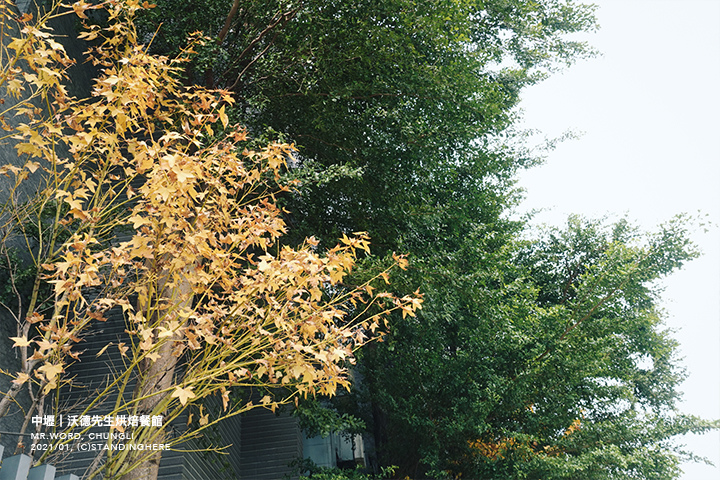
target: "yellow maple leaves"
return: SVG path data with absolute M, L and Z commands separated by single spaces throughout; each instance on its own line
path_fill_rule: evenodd
M 64 371 L 62 365 L 56 365 L 47 362 L 36 370 L 42 375 L 46 381 L 51 382 L 55 380 L 59 374 Z
M 20 372 L 12 382 L 13 383 L 19 385 L 21 385 L 30 380 L 30 376 L 26 373 L 22 372 Z
M 13 347 L 22 347 L 29 346 L 32 342 L 33 341 L 29 340 L 24 336 L 20 337 L 10 337 L 10 338 L 14 343 Z
M 54 206 L 56 240 L 43 267 L 54 293 L 54 310 L 47 318 L 34 314 L 28 317 L 40 334 L 11 337 L 17 348 L 37 347 L 31 359 L 38 368 L 17 373 L 14 383 L 36 382 L 44 395 L 59 385 L 70 358 L 79 358 L 74 349 L 91 321 L 104 321 L 107 310 L 120 306 L 126 317 L 129 341 L 116 344 L 125 368 L 118 371 L 115 385 L 152 384 L 157 380 L 144 377 L 152 364 L 170 365 L 182 358 L 184 365 L 167 383 L 147 390 L 116 408 L 131 411 L 152 398 L 153 414 L 173 416 L 186 407 L 217 394 L 229 414 L 258 405 L 232 403 L 230 393 L 234 387 L 252 386 L 279 393 L 264 395 L 258 404 L 272 409 L 301 395 L 332 395 L 349 385 L 348 369 L 358 348 L 381 337 L 379 327 L 392 310 L 409 316 L 422 306 L 419 294 L 397 298 L 377 286 L 397 266 L 405 269 L 408 260 L 396 255 L 394 265 L 361 285 L 344 285 L 360 254 L 370 254 L 370 239 L 362 232 L 342 236 L 337 246 L 322 253 L 314 237 L 295 247 L 278 245 L 287 228 L 277 198 L 290 189 L 277 183 L 295 146 L 276 142 L 261 148 L 252 148 L 245 128 L 231 124 L 226 108 L 233 102 L 230 92 L 184 87 L 177 74 L 184 59 L 150 55 L 137 39 L 129 18 L 140 2 L 120 0 L 103 5 L 109 9 L 108 26 L 94 26 L 80 37 L 97 39 L 90 56 L 100 70 L 90 99 L 72 99 L 62 94 L 61 81 L 64 51 L 44 29 L 25 29 L 25 37 L 13 46 L 31 59 L 27 45 L 41 45 L 55 62 L 35 62 L 31 77 L 10 76 L 24 87 L 54 92 L 58 101 L 50 115 L 34 117 L 15 132 L 19 153 L 34 158 L 23 168 L 0 166 L 0 174 L 19 176 L 37 171 L 49 176 L 40 204 Z M 82 19 L 95 6 L 80 0 L 71 7 Z M 129 237 L 122 242 L 109 240 L 120 231 Z M 97 355 L 117 353 L 106 344 Z M 212 423 L 207 414 L 201 414 L 202 426 Z
M 173 398 L 177 398 L 183 406 L 187 404 L 189 400 L 197 396 L 192 392 L 192 387 L 183 388 L 177 385 L 171 396 Z
M 60 374 L 64 372 L 64 367 L 60 364 L 55 364 L 48 362 L 46 362 L 36 370 L 36 376 L 43 380 L 44 385 L 42 389 L 42 394 L 46 396 L 49 392 L 57 387 Z

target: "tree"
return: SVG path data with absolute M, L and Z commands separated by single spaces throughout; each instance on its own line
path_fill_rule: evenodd
M 718 424 L 679 414 L 675 403 L 682 374 L 674 354 L 676 345 L 663 326 L 657 306 L 658 280 L 697 255 L 687 238 L 683 219 L 673 220 L 652 234 L 643 235 L 624 221 L 610 225 L 571 217 L 565 230 L 550 230 L 535 240 L 507 243 L 497 250 L 485 239 L 468 240 L 457 256 L 438 262 L 430 258 L 412 262 L 410 269 L 401 276 L 420 276 L 426 304 L 421 316 L 403 321 L 395 318 L 387 341 L 363 351 L 362 361 L 365 392 L 360 393 L 359 405 L 374 405 L 364 416 L 378 431 L 386 462 L 400 465 L 400 473 L 414 477 L 527 478 L 677 478 L 678 455 L 669 442 L 674 435 L 717 428 Z
M 297 248 L 279 247 L 276 242 L 286 229 L 274 196 L 288 187 L 278 185 L 280 172 L 294 147 L 276 143 L 254 150 L 244 128 L 231 125 L 225 108 L 234 102 L 228 92 L 182 87 L 179 74 L 198 39 L 175 58 L 149 54 L 139 42 L 133 21 L 139 1 L 117 1 L 96 5 L 78 1 L 72 8 L 83 19 L 88 10 L 106 8 L 106 23 L 90 25 L 79 37 L 94 41 L 88 56 L 100 70 L 90 99 L 69 98 L 62 85 L 63 73 L 48 57 L 62 66 L 71 63 L 44 23 L 25 17 L 24 36 L 9 43 L 17 54 L 6 75 L 11 93 L 37 85 L 47 111 L 21 104 L 15 109 L 29 118 L 12 131 L 18 153 L 29 157 L 23 169 L 8 163 L 0 172 L 22 183 L 28 171 L 40 173 L 40 193 L 25 205 L 11 201 L 6 231 L 21 230 L 30 245 L 30 231 L 36 234 L 29 253 L 38 269 L 29 306 L 17 315 L 23 331 L 12 339 L 23 355 L 21 372 L 11 372 L 14 385 L 0 401 L 0 416 L 26 387 L 34 400 L 27 419 L 57 396 L 52 393 L 71 380 L 62 375 L 70 363 L 79 359 L 78 345 L 90 323 L 104 320 L 110 308 L 121 308 L 126 315 L 130 342 L 104 346 L 100 353 L 118 348 L 124 367 L 110 375 L 106 387 L 91 397 L 82 414 L 90 414 L 102 400 L 114 399 L 108 414 L 111 432 L 134 431 L 134 442 L 175 446 L 220 420 L 257 407 L 273 408 L 303 396 L 332 396 L 339 387 L 349 387 L 347 369 L 357 348 L 379 337 L 377 330 L 387 312 L 398 309 L 411 316 L 420 305 L 419 296 L 396 298 L 373 288 L 374 280 L 355 287 L 342 284 L 360 251 L 369 252 L 367 235 L 343 236 L 341 245 L 322 253 L 313 237 Z M 109 449 L 92 475 L 107 478 L 155 478 L 161 451 Z M 186 409 L 215 395 L 220 399 L 224 411 L 214 420 L 201 410 L 200 426 L 171 437 L 166 428 Z M 259 402 L 232 402 L 230 391 L 241 386 L 264 392 Z M 52 287 L 48 312 L 39 311 L 38 295 L 43 279 Z M 137 425 L 127 419 L 142 416 L 163 417 L 163 425 Z M 396 256 L 396 264 L 404 268 L 406 260 Z M 129 240 L 115 239 L 124 230 Z M 67 428 L 89 429 L 71 423 Z M 375 279 L 387 278 L 389 269 Z

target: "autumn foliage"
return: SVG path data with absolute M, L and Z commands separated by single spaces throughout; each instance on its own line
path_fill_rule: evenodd
M 338 388 L 349 388 L 348 369 L 356 349 L 379 336 L 377 329 L 389 311 L 397 309 L 411 316 L 420 306 L 420 296 L 396 298 L 371 286 L 382 276 L 387 281 L 387 271 L 358 287 L 343 287 L 343 279 L 352 269 L 358 254 L 370 251 L 368 238 L 362 233 L 342 237 L 340 245 L 323 253 L 311 237 L 299 248 L 279 247 L 278 240 L 286 230 L 275 195 L 291 187 L 277 183 L 294 146 L 280 143 L 253 149 L 244 127 L 232 125 L 224 109 L 234 101 L 228 92 L 182 86 L 180 72 L 201 38 L 196 37 L 177 59 L 149 54 L 139 40 L 131 19 L 141 6 L 137 0 L 112 0 L 96 5 L 78 1 L 71 7 L 82 19 L 89 9 L 106 9 L 107 26 L 92 25 L 80 36 L 94 42 L 87 56 L 100 70 L 90 99 L 69 98 L 63 85 L 65 68 L 72 63 L 46 26 L 47 19 L 23 17 L 21 34 L 6 48 L 1 79 L 9 93 L 21 99 L 13 112 L 26 118 L 11 132 L 19 154 L 28 159 L 23 168 L 9 164 L 0 167 L 0 173 L 15 179 L 16 188 L 34 172 L 42 185 L 38 195 L 26 202 L 14 201 L 5 212 L 7 232 L 32 222 L 45 230 L 32 258 L 41 267 L 36 285 L 43 279 L 52 285 L 52 311 L 43 315 L 31 301 L 14 342 L 23 355 L 23 370 L 11 373 L 15 383 L 0 405 L 0 416 L 22 388 L 29 388 L 38 404 L 69 380 L 64 375 L 69 365 L 81 359 L 79 344 L 91 323 L 105 320 L 110 308 L 123 309 L 130 341 L 104 347 L 103 352 L 118 348 L 125 364 L 86 408 L 87 413 L 111 392 L 121 392 L 109 415 L 163 415 L 167 424 L 190 406 L 216 395 L 225 410 L 219 418 L 203 417 L 199 428 L 171 437 L 160 428 L 136 427 L 136 442 L 178 444 L 214 422 L 260 405 L 272 408 L 301 396 L 333 395 Z M 158 452 L 122 452 L 111 452 L 101 467 L 103 478 L 149 478 L 153 473 L 148 461 Z M 262 390 L 260 402 L 232 402 L 231 391 L 239 386 Z M 3 7 L 4 22 L 11 22 L 8 6 Z M 396 266 L 404 267 L 405 260 L 396 256 Z

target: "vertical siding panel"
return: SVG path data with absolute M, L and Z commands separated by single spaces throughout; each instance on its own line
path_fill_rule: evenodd
M 268 410 L 257 408 L 247 413 L 242 419 L 243 425 L 240 453 L 240 478 L 251 480 L 278 480 L 291 473 L 290 462 L 302 457 L 302 435 L 297 419 L 285 413 L 277 415 Z

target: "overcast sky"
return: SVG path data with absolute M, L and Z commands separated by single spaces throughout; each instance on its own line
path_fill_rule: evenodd
M 546 208 L 536 221 L 560 225 L 571 212 L 593 217 L 609 214 L 615 218 L 626 216 L 648 229 L 680 212 L 707 214 L 720 224 L 720 0 L 596 0 L 600 32 L 585 37 L 604 55 L 581 62 L 526 92 L 523 99 L 526 127 L 538 129 L 551 138 L 571 129 L 585 133 L 580 139 L 567 141 L 549 154 L 546 164 L 523 175 L 520 185 L 527 189 L 524 209 Z M 720 418 L 720 226 L 707 233 L 698 232 L 692 236 L 705 254 L 668 279 L 664 302 L 668 326 L 674 330 L 689 377 L 683 385 L 683 412 L 714 419 Z M 697 454 L 710 458 L 717 466 L 685 464 L 683 480 L 720 480 L 720 433 L 682 439 Z

